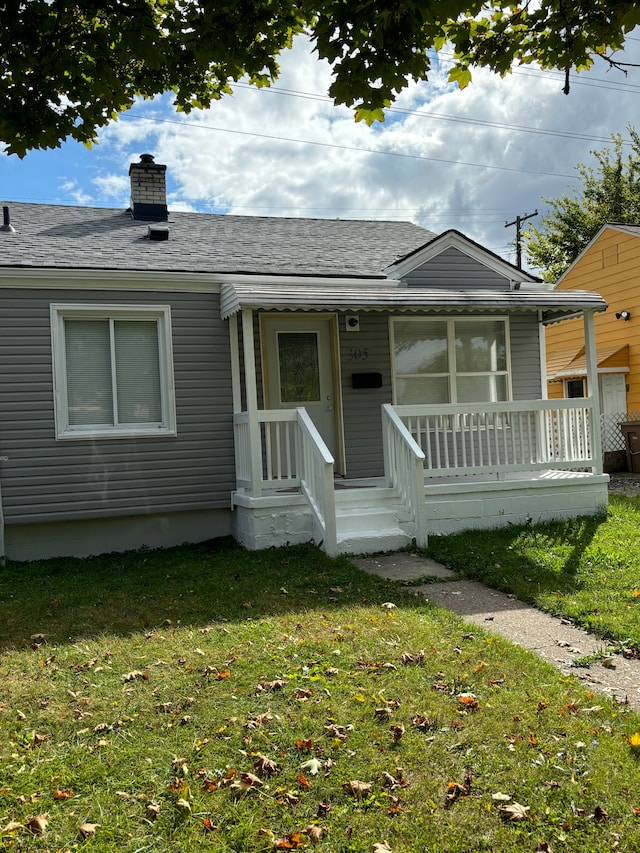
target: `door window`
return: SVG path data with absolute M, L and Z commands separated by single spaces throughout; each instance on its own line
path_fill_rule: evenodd
M 320 400 L 320 378 L 317 334 L 313 332 L 278 332 L 278 348 L 280 399 L 282 403 L 295 403 L 314 402 Z

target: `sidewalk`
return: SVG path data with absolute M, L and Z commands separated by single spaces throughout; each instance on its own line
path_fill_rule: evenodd
M 537 653 L 564 673 L 580 679 L 586 688 L 614 697 L 620 702 L 627 702 L 635 711 L 640 711 L 640 659 L 625 659 L 621 654 L 612 655 L 607 667 L 598 661 L 585 668 L 571 667 L 573 659 L 606 649 L 607 643 L 559 618 L 551 616 L 506 594 L 489 588 L 477 582 L 463 579 L 435 561 L 405 552 L 352 559 L 354 563 L 363 570 L 391 581 L 411 583 L 417 579 L 434 578 L 430 582 L 405 588 L 408 592 L 422 596 L 429 602 L 447 609 L 490 632 L 498 634 L 518 645 Z

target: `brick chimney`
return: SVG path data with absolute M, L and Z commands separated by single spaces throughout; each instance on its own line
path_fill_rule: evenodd
M 154 163 L 154 157 L 150 154 L 141 154 L 140 162 L 131 164 L 129 170 L 131 189 L 131 208 L 134 219 L 154 221 L 165 221 L 169 218 L 166 200 L 166 166 Z

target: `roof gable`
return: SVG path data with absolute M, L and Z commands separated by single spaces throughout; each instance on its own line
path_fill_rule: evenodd
M 438 236 L 419 248 L 405 256 L 386 269 L 387 275 L 392 278 L 405 278 L 418 269 L 444 254 L 453 252 L 457 252 L 476 262 L 506 281 L 504 283 L 517 282 L 539 282 L 538 278 L 514 266 L 459 232 L 455 230 L 449 230 Z

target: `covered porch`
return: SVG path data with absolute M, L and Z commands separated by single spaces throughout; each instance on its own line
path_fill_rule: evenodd
M 379 469 L 366 476 L 350 475 L 350 447 L 339 441 L 331 448 L 321 433 L 310 405 L 269 406 L 265 361 L 270 357 L 259 316 L 329 312 L 336 316 L 336 333 L 348 341 L 347 319 L 365 313 L 450 313 L 495 311 L 494 294 L 417 291 L 377 282 L 347 293 L 344 285 L 323 290 L 322 298 L 307 285 L 285 288 L 233 285 L 223 289 L 222 314 L 229 320 L 233 375 L 236 488 L 232 496 L 236 538 L 250 549 L 313 541 L 331 555 L 395 550 L 413 543 L 425 548 L 430 534 L 445 534 L 475 527 L 491 527 L 605 512 L 608 476 L 603 473 L 598 415 L 597 382 L 589 384 L 595 395 L 575 400 L 513 400 L 477 403 L 399 404 L 392 395 L 376 409 L 381 437 Z M 501 292 L 501 311 L 534 313 L 538 325 L 578 314 L 583 315 L 587 372 L 596 372 L 593 314 L 604 305 L 594 294 Z M 325 408 L 339 408 L 335 421 L 342 432 L 349 415 L 338 393 Z M 337 347 L 339 371 L 345 372 L 344 346 Z M 547 383 L 541 366 L 540 397 Z

